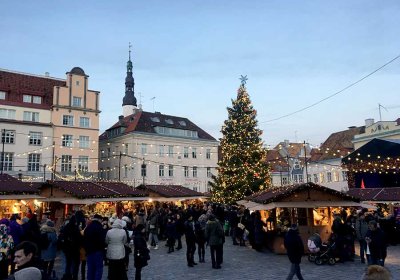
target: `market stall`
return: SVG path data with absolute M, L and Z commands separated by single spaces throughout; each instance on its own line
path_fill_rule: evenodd
M 282 187 L 269 189 L 255 194 L 244 199 L 239 202 L 251 210 L 260 210 L 265 225 L 264 229 L 266 233 L 266 244 L 273 252 L 280 253 L 285 253 L 283 242 L 283 238 L 286 231 L 289 226 L 294 223 L 298 224 L 301 236 L 306 246 L 308 237 L 315 233 L 320 233 L 322 240 L 327 240 L 331 233 L 331 227 L 333 220 L 333 214 L 341 212 L 344 208 L 353 207 L 363 207 L 359 199 L 344 193 L 312 183 L 304 183 Z
M 18 214 L 22 218 L 30 212 L 33 213 L 37 212 L 40 208 L 40 202 L 37 200 L 41 198 L 39 194 L 39 184 L 30 182 L 24 182 L 7 174 L 0 174 L 0 218 L 9 218 L 13 214 Z

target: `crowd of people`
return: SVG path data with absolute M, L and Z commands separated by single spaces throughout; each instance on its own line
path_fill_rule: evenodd
M 0 262 L 0 279 L 56 279 L 54 272 L 54 263 L 58 250 L 63 251 L 62 258 L 63 275 L 58 278 L 78 280 L 80 271 L 80 279 L 101 280 L 104 267 L 108 266 L 108 279 L 128 279 L 129 258 L 133 255 L 135 271 L 135 279 L 141 279 L 142 268 L 148 265 L 151 250 L 165 249 L 160 247 L 159 240 L 166 240 L 165 244 L 167 253 L 171 254 L 183 248 L 182 244 L 183 238 L 186 243 L 186 261 L 188 267 L 193 268 L 199 263 L 205 263 L 205 250 L 209 246 L 212 269 L 222 268 L 225 238 L 230 237 L 233 245 L 242 246 L 248 245 L 258 251 L 262 251 L 265 240 L 264 222 L 259 211 L 251 212 L 243 207 L 206 203 L 190 205 L 184 209 L 173 204 L 157 204 L 147 208 L 140 204 L 136 210 L 109 217 L 103 217 L 97 214 L 87 217 L 83 211 L 77 211 L 67 216 L 60 229 L 56 230 L 52 220 L 46 216 L 39 222 L 36 215 L 31 213 L 22 219 L 16 213 L 9 219 L 0 220 L 1 247 Z M 355 215 L 346 216 L 342 213 L 336 215 L 332 225 L 332 237 L 335 242 L 340 262 L 354 259 L 354 242 L 356 238 L 360 243 L 360 252 L 361 262 L 366 262 L 370 265 L 384 266 L 386 254 L 386 242 L 385 235 L 379 225 L 377 216 L 370 215 L 364 210 Z M 291 264 L 288 280 L 295 275 L 301 280 L 300 264 L 304 249 L 296 223 L 289 228 L 285 238 L 285 245 Z M 39 272 L 42 278 L 25 278 L 33 276 Z

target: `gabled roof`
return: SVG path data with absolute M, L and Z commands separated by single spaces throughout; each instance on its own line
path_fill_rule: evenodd
M 264 204 L 281 201 L 283 199 L 290 196 L 294 196 L 295 194 L 305 190 L 315 190 L 332 194 L 339 197 L 343 200 L 353 201 L 357 201 L 357 198 L 353 197 L 349 195 L 326 187 L 310 182 L 308 183 L 299 184 L 282 187 L 268 189 L 254 194 L 243 199 L 248 200 L 254 202 Z
M 337 158 L 339 158 L 346 155 L 354 150 L 354 146 L 352 142 L 353 137 L 365 131 L 365 125 L 360 127 L 352 127 L 347 130 L 342 131 L 333 133 L 329 136 L 325 142 L 321 145 L 320 149 L 320 153 L 316 152 L 312 157 L 312 161 L 319 161 Z
M 300 155 L 303 148 L 303 143 L 289 143 L 281 142 L 275 146 L 274 149 L 274 150 L 278 150 L 278 151 L 282 149 L 286 151 L 289 157 L 297 158 Z
M 269 164 L 272 172 L 277 172 L 285 170 L 287 170 L 288 166 L 287 160 L 280 154 L 278 150 L 274 149 L 270 150 L 268 150 L 267 155 L 267 161 Z
M 179 198 L 180 197 L 201 197 L 205 196 L 201 193 L 182 186 L 180 185 L 145 185 L 145 188 L 142 185 L 137 188 L 149 190 L 148 191 L 156 193 L 159 195 L 163 197 L 170 198 L 175 197 Z
M 353 188 L 349 189 L 348 194 L 358 198 L 362 201 L 366 201 L 387 202 L 400 202 L 400 188 L 398 187 L 395 187 L 391 188 L 367 188 L 363 189 L 357 188 Z
M 53 181 L 48 184 L 61 189 L 75 197 L 83 199 L 84 198 L 100 198 L 129 197 L 146 196 L 146 193 L 140 190 L 135 189 L 127 185 L 122 183 L 104 182 L 93 182 L 71 181 Z
M 0 194 L 4 195 L 13 194 L 38 194 L 39 192 L 39 188 L 38 190 L 39 185 L 38 183 L 26 182 L 24 182 L 7 174 L 0 174 Z
M 10 71 L 8 70 L 0 69 L 0 91 L 6 91 L 6 100 L 0 100 L 0 104 L 14 106 L 21 106 L 42 109 L 51 109 L 53 102 L 53 90 L 54 86 L 66 86 L 66 81 L 61 79 L 51 77 L 41 76 L 24 73 Z M 29 103 L 23 102 L 23 94 L 29 95 L 42 96 L 42 104 Z
M 203 130 L 188 119 L 186 118 L 162 114 L 157 112 L 153 113 L 140 110 L 138 110 L 133 114 L 122 118 L 111 127 L 104 132 L 104 133 L 100 135 L 100 140 L 104 140 L 109 139 L 107 132 L 117 128 L 124 128 L 122 132 L 122 129 L 119 135 L 128 134 L 134 132 L 149 133 L 153 134 L 162 135 L 156 132 L 155 127 L 163 127 L 179 129 L 193 131 L 197 131 L 198 139 L 203 140 L 210 140 L 215 141 L 216 139 Z

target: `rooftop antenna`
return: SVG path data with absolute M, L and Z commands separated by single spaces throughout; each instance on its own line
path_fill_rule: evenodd
M 154 101 L 156 97 L 151 97 L 153 98 L 149 99 L 153 101 L 153 110 L 155 113 L 155 101 Z
M 378 105 L 379 113 L 380 121 L 382 121 L 381 112 L 381 107 L 385 109 L 387 111 L 388 111 L 387 108 L 386 108 L 379 103 L 378 102 L 379 107 Z

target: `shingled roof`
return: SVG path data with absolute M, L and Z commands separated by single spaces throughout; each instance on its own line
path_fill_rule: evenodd
M 70 181 L 56 181 L 52 182 L 49 182 L 49 184 L 61 189 L 68 193 L 77 198 L 83 199 L 90 198 L 104 198 L 127 197 L 143 197 L 147 195 L 146 193 L 140 190 L 135 189 L 127 185 L 122 183 L 104 182 L 92 182 Z
M 270 150 L 268 150 L 267 155 L 267 162 L 268 162 L 272 172 L 278 172 L 283 171 L 288 169 L 288 164 L 286 158 L 285 158 L 280 154 L 278 150 L 274 149 Z
M 400 200 L 400 188 L 398 187 L 394 187 L 392 188 L 367 188 L 363 189 L 357 188 L 353 188 L 349 189 L 348 194 L 358 198 L 362 201 L 366 201 L 387 202 L 399 202 Z
M 39 192 L 39 184 L 30 182 L 24 182 L 7 174 L 0 174 L 0 194 L 2 195 L 19 194 L 38 194 Z
M 41 76 L 24 73 L 15 72 L 7 70 L 0 69 L 0 91 L 6 92 L 6 100 L 0 100 L 0 104 L 14 106 L 21 106 L 42 109 L 51 109 L 53 102 L 53 90 L 54 86 L 66 86 L 66 80 L 51 77 Z M 33 95 L 42 97 L 42 104 L 29 103 L 23 102 L 23 95 Z
M 111 138 L 108 132 L 118 128 L 122 128 L 119 135 L 128 134 L 134 132 L 157 134 L 155 127 L 163 127 L 179 129 L 193 131 L 197 131 L 198 139 L 203 140 L 211 140 L 215 141 L 216 139 L 203 130 L 188 119 L 186 118 L 162 114 L 158 112 L 153 113 L 140 110 L 137 110 L 134 114 L 124 117 L 120 118 L 115 124 L 100 135 L 100 140 L 103 140 Z
M 353 201 L 358 199 L 348 194 L 343 193 L 320 185 L 311 182 L 307 182 L 309 183 L 297 184 L 283 187 L 273 188 L 258 192 L 243 199 L 250 201 L 258 203 L 265 204 L 279 201 L 285 198 L 305 190 L 310 189 L 321 191 L 335 195 L 345 200 Z
M 159 195 L 166 198 L 178 197 L 201 197 L 205 196 L 203 194 L 180 185 L 145 185 L 145 189 L 151 192 L 157 193 Z M 138 188 L 144 189 L 143 186 L 139 186 Z

